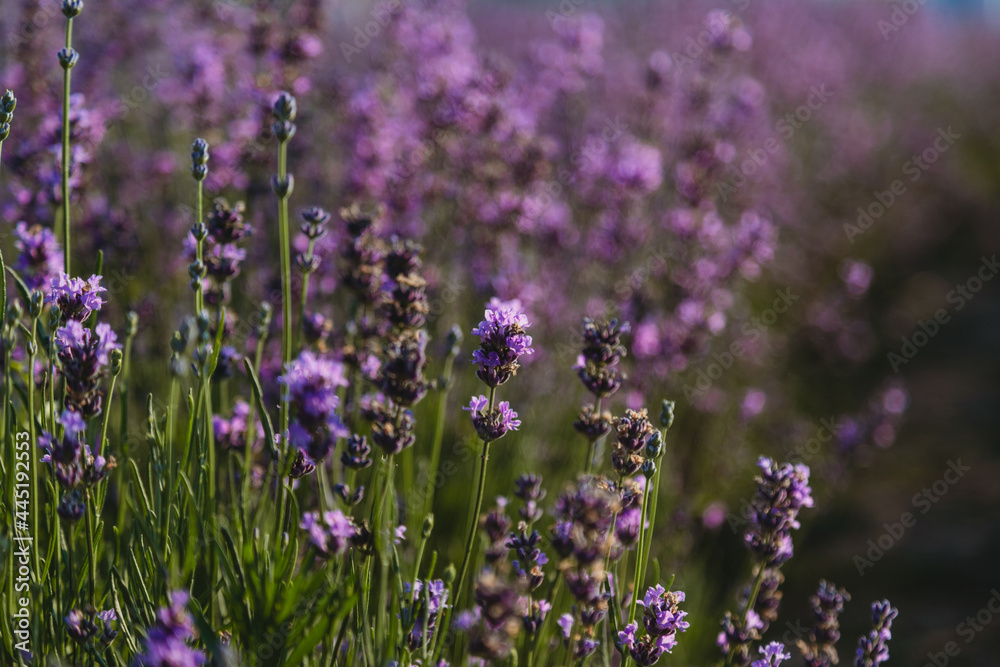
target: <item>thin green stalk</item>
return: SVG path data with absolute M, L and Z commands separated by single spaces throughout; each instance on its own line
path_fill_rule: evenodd
M 745 628 L 749 612 L 754 606 L 762 585 L 766 570 L 763 564 L 759 564 L 757 573 L 749 596 L 741 613 L 738 628 Z M 726 666 L 731 665 L 736 652 L 736 648 L 735 644 L 730 650 L 724 663 Z
M 636 611 L 640 588 L 643 582 L 641 579 L 644 575 L 642 571 L 643 567 L 642 558 L 647 538 L 651 537 L 650 532 L 646 527 L 646 519 L 648 515 L 648 511 L 650 495 L 649 484 L 647 484 L 643 497 L 639 539 L 639 542 L 636 553 L 636 562 L 633 583 L 632 597 L 628 620 L 629 624 L 634 621 Z
M 488 462 L 490 441 L 484 440 L 481 453 L 481 459 L 476 496 L 471 509 L 471 513 L 462 563 L 457 580 L 453 604 L 445 613 L 445 624 L 440 627 L 447 628 L 450 620 L 450 612 L 453 607 L 461 604 L 461 596 L 474 549 L 477 530 L 478 520 L 482 507 L 482 503 L 485 492 L 486 475 Z M 432 662 L 436 662 L 443 647 L 444 638 L 448 633 L 442 631 Z M 491 386 L 489 398 L 489 414 L 492 414 L 495 404 L 496 388 Z
M 589 476 L 593 474 L 598 445 L 601 439 L 602 438 L 596 438 L 590 441 L 588 449 L 588 458 L 586 468 L 586 474 Z M 597 396 L 595 403 L 595 414 L 599 416 L 602 405 L 602 398 Z
M 424 499 L 423 515 L 428 515 L 433 509 L 433 505 L 437 484 L 437 475 L 439 467 L 441 450 L 447 412 L 447 403 L 452 383 L 452 372 L 454 361 L 458 351 L 456 344 L 446 358 L 440 381 L 443 385 L 440 389 L 437 409 L 437 417 L 432 445 L 427 486 Z
M 85 495 L 85 530 L 88 554 L 89 570 L 89 602 L 91 606 L 96 608 L 96 554 L 94 546 L 93 511 L 92 498 L 88 488 Z
M 64 270 L 67 275 L 71 274 L 70 194 L 69 189 L 70 157 L 70 122 L 71 66 L 65 66 L 64 71 L 62 133 L 62 157 L 61 185 L 64 259 Z M 65 39 L 65 49 L 70 52 L 72 48 L 72 37 L 73 17 L 68 17 L 66 22 Z
M 27 375 L 29 444 L 33 448 L 37 441 L 35 427 L 35 385 L 34 370 L 37 347 L 37 317 L 32 318 L 31 339 L 28 345 L 28 368 Z M 38 492 L 38 457 L 33 454 L 30 458 L 30 509 L 32 528 L 32 536 L 34 540 L 39 540 L 38 518 L 40 503 Z M 40 551 L 37 544 L 32 550 L 33 554 L 34 574 L 37 578 L 41 572 Z
M 278 173 L 274 183 L 279 202 L 279 240 L 282 280 L 282 362 L 285 367 L 291 362 L 293 337 L 290 240 L 288 216 L 288 201 L 292 181 L 287 172 L 287 147 L 288 141 L 294 133 L 294 99 L 283 93 L 275 105 L 275 116 L 278 120 L 274 125 L 279 140 Z M 287 398 L 282 394 L 279 406 L 280 451 L 287 460 L 284 467 L 289 470 L 291 462 L 287 433 L 289 425 L 289 407 Z M 279 481 L 279 506 L 277 530 L 278 535 L 282 531 L 285 519 L 288 491 L 284 482 L 286 476 L 284 473 Z
M 196 225 L 203 223 L 203 181 L 197 178 L 196 212 L 197 214 Z M 204 288 L 203 279 L 198 278 L 195 293 L 195 316 L 199 315 L 204 308 Z M 196 253 L 197 263 L 200 267 L 203 263 L 204 237 L 199 234 L 196 239 Z

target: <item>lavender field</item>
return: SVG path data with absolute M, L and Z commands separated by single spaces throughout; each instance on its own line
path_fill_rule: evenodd
M 1000 14 L 968 3 L 759 0 L 506 1 L 418 0 L 4 0 L 0 16 L 0 352 L 0 488 L 0 665 L 111 667 L 286 666 L 599 666 L 758 667 L 995 666 L 1000 649 L 1000 393 L 1000 262 Z

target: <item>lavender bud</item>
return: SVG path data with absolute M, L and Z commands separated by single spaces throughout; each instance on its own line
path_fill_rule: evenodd
M 79 60 L 79 56 L 78 52 L 71 48 L 67 49 L 65 48 L 58 51 L 58 59 L 61 66 L 64 70 L 68 70 L 75 66 Z
M 461 344 L 463 340 L 463 334 L 461 328 L 454 324 L 449 331 L 446 338 L 446 345 L 449 351 L 448 354 L 451 356 L 457 356 L 459 353 Z
M 41 312 L 43 305 L 44 295 L 37 290 L 32 292 L 29 304 L 28 314 L 33 319 L 38 318 Z
M 16 107 L 17 100 L 12 90 L 7 89 L 0 100 L 0 111 L 8 116 L 5 122 L 9 122 L 12 115 Z
M 112 375 L 115 376 L 119 375 L 122 365 L 123 354 L 120 348 L 116 348 L 111 351 L 109 356 L 110 360 L 110 367 Z
M 657 468 L 656 464 L 653 460 L 649 459 L 645 459 L 641 466 L 641 470 L 643 474 L 647 479 L 651 477 L 655 474 Z
M 50 309 L 49 318 L 49 330 L 54 331 L 60 327 L 62 323 L 62 315 L 61 310 L 58 306 L 54 306 Z
M 291 174 L 287 174 L 283 180 L 276 175 L 272 176 L 272 180 L 271 183 L 273 192 L 280 198 L 285 198 L 291 194 L 294 188 L 294 178 Z
M 442 575 L 442 579 L 447 586 L 453 583 L 456 577 L 456 569 L 454 564 L 449 564 Z
M 172 351 L 177 354 L 182 354 L 185 352 L 187 345 L 187 338 L 179 331 L 175 331 L 171 338 L 170 345 Z
M 204 139 L 198 138 L 192 143 L 192 165 L 191 172 L 196 181 L 203 181 L 207 176 L 208 172 L 209 150 L 209 145 Z
M 0 142 L 5 141 L 9 135 L 10 131 L 10 127 L 9 123 L 0 123 Z
M 422 536 L 425 540 L 431 535 L 434 525 L 434 516 L 431 512 L 425 518 L 423 522 L 422 529 Z
M 289 141 L 294 135 L 296 131 L 296 125 L 289 121 L 277 121 L 272 124 L 271 128 L 273 133 L 279 141 L 283 143 Z
M 23 315 L 23 310 L 19 301 L 14 301 L 9 304 L 7 315 L 7 323 L 10 327 L 16 325 Z
M 281 121 L 294 121 L 297 113 L 297 107 L 295 98 L 290 94 L 286 92 L 282 92 L 274 103 L 273 112 L 275 118 Z
M 663 445 L 661 433 L 658 431 L 654 431 L 654 432 L 647 441 L 645 448 L 647 457 L 651 459 L 659 459 L 663 452 Z
M 312 207 L 301 212 L 302 217 L 308 226 L 318 228 L 323 226 L 330 220 L 330 213 L 319 207 Z
M 193 237 L 197 242 L 202 242 L 206 238 L 208 234 L 208 230 L 205 224 L 199 221 L 194 224 L 190 230 Z
M 63 14 L 66 18 L 71 19 L 80 14 L 84 5 L 83 0 L 63 0 L 61 10 Z
M 126 336 L 130 338 L 136 335 L 138 327 L 139 317 L 135 311 L 129 311 L 126 317 Z
M 669 430 L 674 422 L 674 415 L 675 403 L 676 402 L 664 399 L 662 405 L 660 421 L 665 430 Z

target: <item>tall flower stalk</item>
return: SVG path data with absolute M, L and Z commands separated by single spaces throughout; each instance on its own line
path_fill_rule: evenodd
M 472 398 L 468 407 L 464 408 L 470 412 L 474 427 L 482 442 L 476 495 L 470 506 L 469 525 L 465 541 L 463 557 L 456 582 L 454 600 L 456 604 L 460 604 L 465 582 L 473 555 L 477 525 L 485 491 L 490 445 L 511 430 L 515 430 L 522 424 L 507 401 L 496 402 L 497 388 L 511 379 L 520 367 L 520 357 L 533 354 L 532 339 L 524 332 L 530 325 L 519 300 L 505 302 L 493 297 L 485 312 L 485 318 L 471 333 L 480 337 L 480 348 L 473 353 L 473 361 L 477 365 L 476 376 L 491 389 L 488 397 L 481 395 Z
M 63 88 L 61 164 L 61 185 L 64 261 L 64 272 L 71 276 L 71 262 L 70 191 L 69 183 L 71 158 L 70 151 L 70 115 L 71 71 L 79 59 L 79 54 L 72 47 L 72 33 L 74 18 L 80 14 L 84 5 L 82 0 L 63 0 L 62 13 L 66 17 L 65 46 L 57 55 L 64 73 Z
M 272 111 L 275 119 L 271 130 L 279 141 L 278 172 L 272 179 L 272 190 L 278 198 L 279 230 L 279 243 L 282 295 L 282 322 L 281 357 L 283 367 L 291 363 L 294 331 L 292 308 L 291 257 L 288 206 L 288 201 L 294 186 L 294 179 L 287 171 L 287 147 L 296 130 L 295 120 L 297 109 L 295 98 L 287 92 L 282 92 L 274 103 Z M 282 453 L 287 459 L 278 466 L 282 466 L 279 480 L 279 503 L 276 527 L 278 535 L 283 531 L 287 501 L 286 477 L 292 463 L 293 455 L 288 445 L 289 407 L 287 399 L 282 397 L 279 409 L 279 423 Z

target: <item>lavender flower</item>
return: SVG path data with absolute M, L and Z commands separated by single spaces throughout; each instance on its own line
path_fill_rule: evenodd
M 334 447 L 337 438 L 345 436 L 349 433 L 335 412 L 339 406 L 338 387 L 347 386 L 343 365 L 335 361 L 318 357 L 311 352 L 303 351 L 297 360 L 288 365 L 286 373 L 278 378 L 286 398 L 291 406 L 293 419 L 289 429 L 289 438 L 292 444 L 305 452 L 312 461 L 322 461 Z
M 797 517 L 800 508 L 813 506 L 809 482 L 809 469 L 806 465 L 778 464 L 764 456 L 757 462 L 763 474 L 757 478 L 757 491 L 751 503 L 750 526 L 745 536 L 745 543 L 764 565 L 778 566 L 787 561 L 792 555 L 791 530 L 799 528 Z
M 232 417 L 228 420 L 218 415 L 214 415 L 213 422 L 214 432 L 217 446 L 240 451 L 245 449 L 247 442 L 248 425 L 247 421 L 250 413 L 250 405 L 242 399 L 237 399 L 234 405 Z M 259 448 L 263 442 L 264 433 L 262 425 L 255 419 L 254 426 L 254 434 L 251 441 L 251 448 L 255 450 Z
M 67 634 L 75 641 L 82 644 L 87 642 L 91 636 L 95 636 L 99 629 L 93 622 L 92 616 L 78 609 L 73 609 L 64 619 L 66 626 Z
M 47 290 L 53 279 L 57 281 L 63 266 L 63 253 L 51 230 L 38 225 L 29 226 L 24 222 L 19 222 L 15 229 L 15 246 L 19 253 L 15 266 L 29 289 Z
M 368 444 L 365 436 L 360 436 L 352 433 L 347 439 L 345 446 L 345 450 L 341 455 L 341 461 L 344 466 L 350 469 L 357 470 L 364 469 L 372 464 L 372 460 L 371 456 L 372 450 Z
M 810 599 L 814 617 L 814 624 L 808 635 L 808 641 L 800 639 L 797 643 L 803 654 L 807 667 L 829 667 L 839 662 L 835 645 L 840 638 L 839 617 L 845 602 L 851 598 L 845 590 L 825 581 L 821 581 L 818 591 Z
M 145 651 L 136 657 L 135 667 L 199 667 L 207 662 L 206 656 L 199 650 L 193 648 L 187 643 L 195 637 L 193 622 L 187 610 L 188 594 L 183 591 L 169 593 L 169 605 L 159 609 L 156 625 L 149 629 L 144 643 Z
M 891 630 L 892 622 L 898 614 L 898 610 L 892 607 L 888 600 L 872 603 L 872 610 L 873 628 L 868 635 L 860 638 L 854 663 L 855 667 L 876 667 L 889 659 L 888 642 L 891 638 Z
M 679 632 L 683 632 L 689 627 L 689 623 L 683 620 L 687 613 L 679 610 L 678 605 L 685 600 L 685 594 L 681 591 L 666 591 L 661 585 L 657 585 L 648 589 L 643 599 L 639 602 L 645 609 L 643 620 L 644 626 L 648 634 L 652 636 L 674 636 Z
M 93 312 L 101 309 L 104 301 L 99 295 L 107 290 L 100 286 L 101 276 L 93 275 L 87 280 L 80 278 L 71 277 L 61 272 L 57 277 L 50 279 L 50 287 L 45 302 L 57 305 L 60 310 L 63 324 L 73 319 L 79 322 L 87 320 Z
M 447 607 L 449 591 L 443 580 L 438 579 L 425 582 L 417 579 L 412 589 L 407 581 L 404 585 L 404 591 L 412 600 L 412 604 L 405 608 L 401 614 L 402 618 L 407 620 L 413 624 L 407 639 L 411 651 L 415 651 L 421 647 L 425 641 L 430 645 L 435 637 L 438 614 Z M 425 634 L 425 616 L 426 618 L 426 639 Z
M 543 510 L 538 506 L 538 502 L 545 498 L 546 492 L 542 487 L 542 477 L 532 474 L 523 474 L 515 480 L 516 489 L 515 496 L 523 501 L 523 506 L 518 509 L 518 513 L 529 525 L 539 520 L 543 514 Z
M 789 659 L 791 655 L 784 652 L 785 648 L 783 644 L 776 642 L 772 642 L 767 645 L 759 648 L 759 651 L 762 657 L 752 663 L 752 667 L 777 667 L 785 660 Z
M 485 396 L 481 395 L 472 398 L 468 407 L 462 407 L 471 413 L 473 424 L 479 437 L 485 442 L 492 442 L 498 440 L 511 430 L 517 430 L 521 424 L 517 413 L 510 408 L 509 402 L 501 401 L 491 412 L 488 405 L 489 401 Z
M 726 612 L 721 624 L 722 630 L 717 637 L 717 645 L 724 656 L 732 652 L 734 665 L 744 666 L 750 664 L 750 642 L 760 639 L 760 633 L 764 625 L 757 613 L 748 609 L 745 622 L 733 616 L 730 612 Z
M 533 353 L 532 338 L 523 332 L 530 325 L 519 300 L 515 300 L 504 302 L 494 297 L 489 303 L 485 315 L 485 319 L 471 332 L 481 338 L 480 348 L 473 353 L 473 359 L 477 366 L 477 377 L 487 385 L 494 388 L 503 384 L 513 377 L 520 365 L 519 357 Z
M 321 516 L 318 512 L 308 512 L 303 514 L 299 527 L 308 532 L 311 545 L 315 547 L 324 558 L 345 553 L 353 541 L 359 534 L 358 528 L 350 518 L 338 510 L 324 512 Z
M 65 402 L 66 407 L 81 414 L 85 419 L 100 414 L 102 397 L 99 391 L 99 383 L 106 373 L 112 351 L 120 349 L 116 336 L 107 324 L 100 323 L 92 330 L 85 328 L 78 319 L 69 319 L 55 334 L 57 354 L 65 380 L 66 391 Z M 91 295 L 92 300 L 100 301 L 94 292 L 84 292 Z
M 657 663 L 661 656 L 665 653 L 670 653 L 677 644 L 672 635 L 645 635 L 637 638 L 638 625 L 633 622 L 626 626 L 624 630 L 619 631 L 616 643 L 622 653 L 628 653 L 639 667 L 649 667 Z
M 626 322 L 619 327 L 618 319 L 597 322 L 585 317 L 583 335 L 584 343 L 583 350 L 575 368 L 581 381 L 590 393 L 599 398 L 607 397 L 616 392 L 625 378 L 619 367 L 619 361 L 627 352 L 621 342 L 621 335 L 630 331 L 630 325 Z

